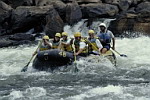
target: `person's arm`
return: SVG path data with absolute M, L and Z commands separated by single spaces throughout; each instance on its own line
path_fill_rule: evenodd
M 76 56 L 80 54 L 80 52 L 81 54 L 84 49 L 85 49 L 86 45 L 84 42 L 80 42 L 80 47 L 78 52 L 74 54 Z
M 40 50 L 40 48 L 43 42 L 43 40 L 41 40 L 40 43 L 37 44 L 39 45 L 37 49 L 32 55 L 33 56 L 35 56 Z
M 100 41 L 98 40 L 100 39 L 96 39 L 96 44 L 99 49 L 99 52 L 103 47 Z
M 66 43 L 64 42 L 62 42 L 63 45 L 68 46 L 71 44 L 71 39 L 68 39 Z
M 115 50 L 115 38 L 112 38 L 113 44 L 112 45 L 112 49 Z
M 110 31 L 109 30 L 110 37 L 111 35 L 112 43 L 112 49 L 115 50 L 115 38 L 114 34 Z
M 48 42 L 50 41 L 44 40 L 45 44 L 49 46 L 51 49 L 52 45 L 51 43 Z

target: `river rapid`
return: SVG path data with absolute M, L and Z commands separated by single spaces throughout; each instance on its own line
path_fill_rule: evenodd
M 150 57 L 149 59 L 150 51 L 150 38 L 145 36 L 142 36 L 134 38 L 116 38 L 116 49 L 119 53 L 127 55 L 127 57 L 122 57 L 116 54 L 117 60 L 117 65 L 116 67 L 111 64 L 110 61 L 105 58 L 97 56 L 93 56 L 77 61 L 77 66 L 79 70 L 77 73 L 73 71 L 74 66 L 72 65 L 66 69 L 62 67 L 62 68 L 53 72 L 54 73 L 43 71 L 38 71 L 32 68 L 32 64 L 31 62 L 26 72 L 21 72 L 21 69 L 27 64 L 31 57 L 33 52 L 37 47 L 37 45 L 33 45 L 31 46 L 27 45 L 17 46 L 19 47 L 0 48 L 0 100 L 150 100 Z

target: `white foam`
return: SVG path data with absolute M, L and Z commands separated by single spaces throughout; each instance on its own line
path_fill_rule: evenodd
M 25 96 L 32 97 L 36 97 L 45 96 L 47 92 L 46 91 L 43 87 L 31 87 L 27 89 L 26 90 L 24 93 Z
M 21 91 L 12 91 L 10 94 L 10 96 L 11 100 L 15 100 L 20 98 L 24 96 L 23 95 Z
M 83 99 L 88 98 L 98 96 L 105 95 L 111 93 L 113 93 L 115 95 L 122 95 L 123 94 L 123 90 L 121 86 L 117 86 L 109 85 L 106 87 L 98 87 L 91 89 L 84 93 L 74 96 L 67 98 L 67 100 L 71 99 L 72 100 L 85 100 Z

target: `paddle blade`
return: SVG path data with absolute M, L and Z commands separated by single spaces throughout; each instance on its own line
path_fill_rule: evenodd
M 77 67 L 77 63 L 74 63 L 74 69 L 75 67 L 74 72 L 78 72 L 79 70 Z
M 28 66 L 27 65 L 20 71 L 23 72 L 27 71 Z
M 122 54 L 119 56 L 123 57 L 127 57 L 127 55 Z

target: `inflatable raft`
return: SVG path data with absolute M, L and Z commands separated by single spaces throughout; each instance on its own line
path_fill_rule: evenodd
M 52 72 L 55 68 L 60 67 L 66 65 L 71 65 L 74 61 L 74 57 L 73 53 L 63 51 L 56 49 L 50 49 L 52 50 L 47 50 L 38 52 L 38 53 L 36 57 L 33 62 L 33 68 L 34 68 L 41 71 L 51 70 Z M 115 66 L 116 64 L 116 58 L 113 52 L 112 51 L 108 51 L 105 55 L 104 53 L 103 56 L 107 57 Z M 77 56 L 77 61 L 80 57 Z

